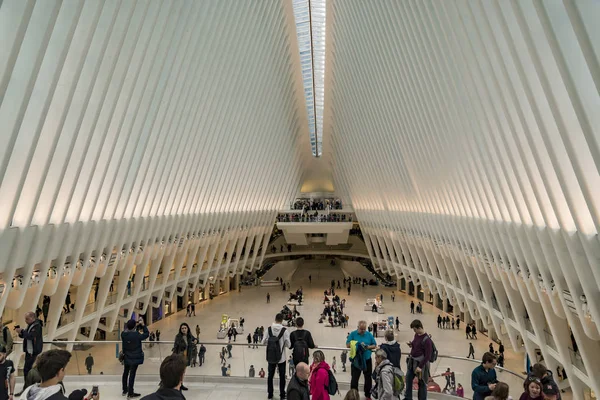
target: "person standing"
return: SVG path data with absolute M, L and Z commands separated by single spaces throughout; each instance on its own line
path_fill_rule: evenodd
M 199 340 L 199 338 L 201 331 L 201 330 L 198 324 L 197 325 L 195 329 L 196 331 L 196 336 Z
M 144 360 L 144 353 L 142 347 L 142 341 L 149 337 L 149 332 L 141 317 L 137 323 L 133 320 L 127 321 L 126 328 L 121 334 L 122 344 L 124 372 L 122 378 L 122 395 L 132 399 L 141 395 L 134 392 L 134 386 L 137 369 L 139 365 L 143 364 Z
M 294 370 L 295 370 L 294 366 L 294 362 L 292 358 L 292 356 L 290 356 L 288 360 L 288 373 L 291 378 L 294 374 Z
M 482 364 L 472 371 L 471 382 L 472 389 L 474 393 L 473 400 L 484 400 L 486 397 L 491 395 L 493 390 L 496 388 L 497 378 L 495 369 L 496 361 L 496 357 L 493 353 L 485 352 L 482 358 Z
M 156 392 L 142 398 L 141 400 L 146 400 L 185 399 L 181 393 L 181 387 L 183 384 L 183 380 L 187 366 L 187 362 L 183 356 L 178 354 L 174 354 L 166 357 L 161 364 L 160 369 L 160 387 Z
M 460 329 L 460 321 L 461 323 L 460 317 L 457 317 L 456 321 L 456 325 L 457 329 Z
M 23 351 L 25 354 L 25 362 L 23 370 L 23 376 L 26 376 L 32 368 L 37 356 L 42 353 L 43 345 L 42 325 L 41 321 L 37 319 L 34 312 L 27 312 L 25 315 L 25 321 L 27 324 L 27 328 L 23 329 L 19 327 L 15 328 L 16 331 L 19 337 L 23 339 Z M 26 386 L 22 388 L 25 390 Z
M 466 339 L 471 339 L 471 326 L 468 324 L 467 324 L 465 329 L 466 335 Z
M 441 322 L 442 324 L 442 318 L 440 314 L 438 314 L 437 321 L 438 328 L 442 329 L 440 328 L 442 328 Z
M 249 369 L 249 376 L 250 378 L 254 378 L 255 376 L 255 369 L 253 365 L 251 365 Z
M 43 302 L 42 305 L 42 313 L 44 320 L 44 324 L 47 325 L 48 321 L 48 317 L 50 302 L 50 297 L 48 296 L 44 296 Z
M 358 389 L 358 383 L 362 372 L 364 376 L 364 389 L 365 397 L 370 398 L 372 385 L 372 368 L 371 351 L 377 347 L 376 341 L 372 334 L 367 331 L 367 322 L 363 320 L 358 322 L 357 330 L 351 332 L 346 339 L 346 346 L 351 349 L 350 354 L 357 353 L 351 365 L 351 389 Z
M 395 367 L 400 369 L 401 351 L 399 343 L 395 340 L 394 333 L 391 329 L 385 332 L 385 336 L 386 342 L 381 344 L 380 348 L 386 353 L 386 359 Z
M 474 347 L 471 341 L 469 344 L 469 353 L 467 357 L 468 358 L 472 357 L 473 359 L 475 358 L 474 355 Z
M 475 322 L 474 321 L 471 325 L 471 334 L 473 339 L 476 340 L 477 340 L 477 330 L 475 324 Z
M 232 358 L 232 346 L 229 342 L 227 345 L 227 350 L 228 358 Z
M 399 330 L 399 325 L 400 323 L 398 315 L 395 320 L 396 330 Z
M 274 323 L 268 329 L 267 335 L 263 339 L 262 343 L 266 345 L 266 359 L 268 363 L 268 380 L 267 385 L 268 395 L 268 399 L 272 399 L 274 390 L 273 381 L 276 369 L 278 371 L 279 379 L 279 385 L 280 399 L 284 399 L 286 395 L 286 376 L 285 372 L 286 362 L 286 348 L 291 347 L 290 334 L 283 325 L 283 314 L 276 314 Z
M 394 375 L 393 370 L 394 366 L 392 364 L 387 358 L 387 354 L 384 350 L 380 349 L 375 352 L 375 359 L 376 365 L 375 369 L 376 381 L 376 385 L 373 390 L 377 395 L 377 400 L 394 400 Z
M 342 364 L 343 370 L 343 372 L 346 372 L 347 353 L 347 350 L 343 350 L 340 356 L 340 360 Z
M 325 357 L 323 352 L 317 349 L 313 354 L 313 362 L 310 368 L 310 372 L 309 385 L 311 397 L 312 400 L 329 400 L 330 396 L 327 389 L 329 385 L 329 376 L 330 366 L 325 361 Z
M 267 293 L 266 297 L 267 303 L 268 305 L 270 302 L 270 293 Z
M 411 300 L 410 306 L 410 310 L 411 314 L 412 314 L 416 313 L 414 312 L 415 306 L 414 301 Z
M 202 344 L 200 344 L 199 351 L 199 366 L 202 366 L 205 360 L 206 347 Z
M 500 340 L 499 343 L 499 348 L 498 350 L 499 354 L 503 356 L 504 354 L 505 348 L 502 342 Z
M 91 374 L 92 372 L 92 368 L 94 364 L 94 360 L 90 352 L 89 354 L 85 360 L 85 364 L 88 374 L 92 375 Z
M 494 349 L 493 344 L 494 343 L 490 342 L 489 347 L 489 352 L 493 354 L 494 354 Z
M 7 359 L 7 350 L 4 345 L 0 345 L 0 375 L 2 382 L 0 385 L 0 400 L 13 400 L 14 396 L 14 392 L 16 381 L 15 373 L 16 369 L 15 369 L 13 361 Z
M 313 276 L 309 275 L 309 281 L 310 285 L 312 282 L 312 277 Z
M 392 291 L 391 298 L 392 298 L 392 302 L 395 302 L 395 295 L 394 291 Z
M 410 326 L 413 330 L 415 334 L 413 340 L 407 343 L 411 349 L 407 364 L 406 382 L 409 388 L 416 376 L 418 379 L 418 400 L 425 400 L 427 397 L 427 383 L 430 376 L 429 365 L 433 351 L 433 343 L 430 336 L 425 331 L 422 323 L 419 319 L 412 321 Z M 405 400 L 412 400 L 412 390 L 406 390 Z
M 300 362 L 296 367 L 295 374 L 291 378 L 287 388 L 286 396 L 287 400 L 309 400 L 308 380 L 310 373 L 310 369 L 306 363 Z M 263 372 L 263 378 L 264 376 L 264 370 Z
M 65 299 L 65 314 L 68 313 L 70 313 L 71 306 L 71 302 L 70 291 L 68 291 L 68 292 Z
M 7 356 L 10 355 L 13 349 L 13 345 L 14 343 L 12 335 L 8 327 L 3 325 L 0 317 L 0 345 L 4 347 L 6 351 Z
M 314 342 L 310 331 L 304 329 L 304 319 L 299 316 L 296 320 L 297 329 L 290 334 L 290 347 L 292 350 L 292 355 L 294 366 L 301 362 L 308 364 L 309 356 L 309 349 L 313 349 L 317 348 Z
M 247 338 L 248 348 L 251 348 L 252 342 L 252 337 L 251 333 L 248 333 Z

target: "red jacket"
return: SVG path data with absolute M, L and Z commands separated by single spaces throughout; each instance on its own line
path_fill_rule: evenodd
M 311 365 L 311 374 L 309 380 L 310 392 L 312 400 L 331 400 L 328 392 L 327 387 L 329 383 L 329 374 L 328 372 L 330 369 L 329 365 L 324 361 L 316 365 L 315 364 Z

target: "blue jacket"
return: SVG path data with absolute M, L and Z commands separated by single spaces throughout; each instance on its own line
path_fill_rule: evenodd
M 400 368 L 401 352 L 400 345 L 395 341 L 391 341 L 393 342 L 388 342 L 381 344 L 380 348 L 387 354 L 387 358 L 391 363 L 395 367 Z
M 128 330 L 122 332 L 121 335 L 124 358 L 124 365 L 128 365 L 130 366 L 143 364 L 144 360 L 144 354 L 142 348 L 142 341 L 149 337 L 149 332 L 147 327 L 143 325 L 143 333 L 139 333 L 136 328 L 130 331 Z
M 356 343 L 356 352 L 355 356 L 352 361 L 352 365 L 362 371 L 366 370 L 367 368 L 365 353 L 366 352 L 364 346 L 360 343 Z
M 481 365 L 472 370 L 471 384 L 473 392 L 474 390 L 473 400 L 484 400 L 485 397 L 491 395 L 492 391 L 489 389 L 488 384 L 498 382 L 495 369 L 491 369 L 486 372 L 485 368 Z

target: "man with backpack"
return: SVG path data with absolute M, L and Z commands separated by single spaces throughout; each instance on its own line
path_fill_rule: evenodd
M 301 362 L 308 364 L 309 356 L 309 349 L 313 349 L 317 348 L 314 342 L 310 331 L 303 329 L 304 324 L 304 320 L 301 316 L 296 319 L 297 329 L 289 335 L 291 344 L 290 347 L 292 350 L 292 355 L 294 366 Z
M 372 396 L 378 400 L 390 400 L 398 398 L 402 389 L 401 379 L 397 384 L 396 381 L 396 377 L 392 363 L 387 359 L 387 355 L 385 351 L 380 349 L 375 352 L 375 363 L 376 361 L 375 371 L 376 381 L 375 386 L 372 391 Z
M 266 359 L 268 363 L 268 380 L 267 384 L 268 390 L 268 399 L 272 399 L 274 390 L 273 385 L 273 380 L 276 368 L 278 372 L 279 378 L 280 399 L 283 400 L 286 396 L 286 348 L 291 347 L 290 334 L 288 330 L 282 325 L 283 321 L 283 315 L 279 312 L 275 317 L 275 322 L 268 329 L 262 343 L 266 345 Z
M 430 336 L 425 331 L 422 323 L 419 319 L 412 321 L 410 326 L 415 333 L 413 340 L 407 343 L 411 350 L 410 354 L 407 361 L 407 366 L 406 381 L 410 389 L 416 376 L 418 380 L 418 400 L 426 400 L 427 396 L 427 384 L 430 374 L 429 366 L 431 362 L 435 362 L 437 358 L 437 350 Z M 405 396 L 404 400 L 412 400 L 412 390 L 406 390 Z

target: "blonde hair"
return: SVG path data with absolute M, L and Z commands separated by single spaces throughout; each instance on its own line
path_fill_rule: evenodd
M 352 389 L 348 391 L 344 398 L 344 400 L 360 400 L 360 395 L 357 389 Z

